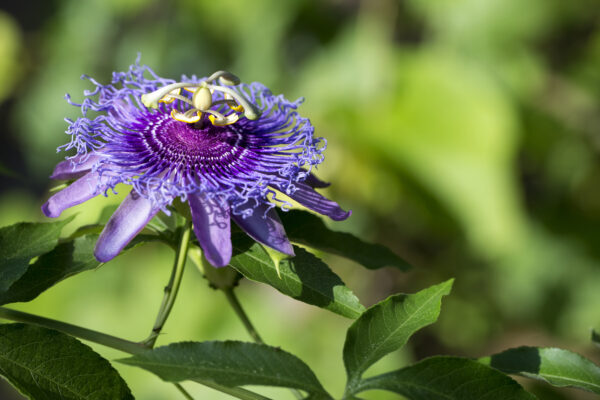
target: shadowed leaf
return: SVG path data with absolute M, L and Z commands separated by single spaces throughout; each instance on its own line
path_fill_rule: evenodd
M 360 383 L 359 387 L 353 393 L 377 389 L 391 391 L 402 395 L 411 400 L 532 400 L 537 398 L 524 390 L 516 381 L 496 370 L 469 359 L 454 357 L 437 356 L 423 360 L 415 364 L 396 371 L 370 378 Z
M 508 374 L 515 374 L 544 381 L 554 386 L 562 387 L 569 386 L 586 390 L 600 395 L 600 367 L 578 354 L 560 348 L 539 348 L 527 346 L 511 349 L 479 360 L 483 363 L 489 365 Z
M 94 248 L 98 237 L 95 233 L 83 236 L 75 236 L 75 239 L 60 243 L 52 250 L 42 255 L 33 263 L 28 265 L 25 273 L 8 287 L 0 291 L 0 305 L 17 302 L 26 302 L 32 300 L 54 285 L 67 278 L 81 272 L 94 269 L 102 264 L 94 257 Z M 160 240 L 156 235 L 137 235 L 127 246 L 122 253 L 139 245 L 146 242 Z
M 71 217 L 64 220 L 51 223 L 19 223 L 6 227 L 0 228 L 0 253 L 2 256 L 0 259 L 0 291 L 4 291 L 7 289 L 26 272 L 31 259 L 41 255 L 50 251 L 57 245 L 60 233 L 63 227 L 75 217 Z
M 0 374 L 25 395 L 35 400 L 129 400 L 134 398 L 125 382 L 106 360 L 93 351 L 90 347 L 69 336 L 59 332 L 26 324 L 0 324 Z
M 35 263 L 31 264 L 25 273 L 7 289 L 0 292 L 0 304 L 30 301 L 46 290 L 62 280 L 83 271 L 93 269 L 100 265 L 93 255 L 94 246 L 98 235 L 88 235 L 79 237 L 72 241 L 61 243 L 48 253 L 42 255 Z
M 262 344 L 228 341 L 222 342 L 213 341 L 209 342 L 188 342 L 176 343 L 154 349 L 132 357 L 119 360 L 119 362 L 145 369 L 157 375 L 163 380 L 171 382 L 178 382 L 186 380 L 207 381 L 212 381 L 221 385 L 232 387 L 248 385 L 262 385 L 286 387 L 301 389 L 313 394 L 315 399 L 331 399 L 308 366 L 295 356 L 280 349 Z
M 375 269 L 390 266 L 403 270 L 411 269 L 411 265 L 384 246 L 365 242 L 353 235 L 348 233 L 333 231 L 326 227 L 320 218 L 308 212 L 296 210 L 279 213 L 289 239 L 293 242 L 326 252 L 342 256 L 358 263 L 369 269 Z

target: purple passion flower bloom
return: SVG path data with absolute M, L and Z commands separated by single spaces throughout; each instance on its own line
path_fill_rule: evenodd
M 309 120 L 300 116 L 296 110 L 302 100 L 290 102 L 281 95 L 275 96 L 261 83 L 243 84 L 232 74 L 220 70 L 208 78 L 182 77 L 180 82 L 159 77 L 148 67 L 136 63 L 126 72 L 113 73 L 112 84 L 104 85 L 84 75 L 96 88 L 84 92 L 85 99 L 79 105 L 66 96 L 69 103 L 80 108 L 83 116 L 74 121 L 67 119 L 71 141 L 58 150 L 76 150 L 76 154 L 59 163 L 51 174 L 52 179 L 74 180 L 69 186 L 53 195 L 41 208 L 47 217 L 57 217 L 66 209 L 84 202 L 100 194 L 106 195 L 120 183 L 131 185 L 131 191 L 112 216 L 101 233 L 95 248 L 95 257 L 102 262 L 112 260 L 159 211 L 169 213 L 168 206 L 177 198 L 189 204 L 195 234 L 207 260 L 214 266 L 226 266 L 232 255 L 230 228 L 231 219 L 253 239 L 283 253 L 293 256 L 293 250 L 274 207 L 287 209 L 292 205 L 281 197 L 282 193 L 307 208 L 336 220 L 344 220 L 351 214 L 314 190 L 328 185 L 312 175 L 312 168 L 323 161 L 324 139 L 315 137 L 314 129 Z

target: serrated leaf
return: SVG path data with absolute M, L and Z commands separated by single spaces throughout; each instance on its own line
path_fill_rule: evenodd
M 417 293 L 409 295 L 403 294 L 394 295 L 366 310 L 348 329 L 343 352 L 343 357 L 348 377 L 348 384 L 350 388 L 354 387 L 368 367 L 389 353 L 399 349 L 405 344 L 411 335 L 423 327 L 436 321 L 440 312 L 442 297 L 450 292 L 453 283 L 452 279 L 440 284 L 432 286 Z
M 491 366 L 508 374 L 515 374 L 544 381 L 554 386 L 562 387 L 569 386 L 586 390 L 600 395 L 600 367 L 578 354 L 560 348 L 541 348 L 524 346 L 518 348 L 510 349 L 500 353 L 480 359 L 480 362 Z
M 289 239 L 293 242 L 312 248 L 344 257 L 354 261 L 369 269 L 377 269 L 388 265 L 405 271 L 413 267 L 383 245 L 367 243 L 353 235 L 348 233 L 334 231 L 327 228 L 320 218 L 306 211 L 293 210 L 279 213 Z
M 157 375 L 163 380 L 171 382 L 178 382 L 186 380 L 211 381 L 224 386 L 233 387 L 248 385 L 262 385 L 295 388 L 304 390 L 314 395 L 315 399 L 331 399 L 314 374 L 306 364 L 295 356 L 280 349 L 262 344 L 227 341 L 223 342 L 211 341 L 209 342 L 188 342 L 176 343 L 154 349 L 129 358 L 117 360 L 122 363 L 143 368 Z
M 402 395 L 411 400 L 529 400 L 536 399 L 536 397 L 527 392 L 515 381 L 497 370 L 483 365 L 473 360 L 456 357 L 436 356 L 396 371 L 374 377 L 361 382 L 359 386 L 353 394 L 364 391 L 377 389 L 391 391 Z
M 0 291 L 5 290 L 25 273 L 28 267 L 30 260 L 51 250 L 57 245 L 60 233 L 63 227 L 74 218 L 72 217 L 63 220 L 51 223 L 19 223 L 9 226 L 0 228 L 0 253 L 2 256 L 0 259 Z
M 233 244 L 237 254 L 232 258 L 230 265 L 249 279 L 268 284 L 282 293 L 300 301 L 323 308 L 349 318 L 357 318 L 364 310 L 358 299 L 334 272 L 322 261 L 310 253 L 298 247 L 294 247 L 296 256 L 290 259 L 281 260 L 279 264 L 279 273 L 267 251 L 259 243 L 254 243 L 248 248 L 240 245 L 240 241 L 235 240 Z
M 40 256 L 36 262 L 28 266 L 27 271 L 7 289 L 0 292 L 0 305 L 9 303 L 30 301 L 55 284 L 67 278 L 80 272 L 96 268 L 100 265 L 93 255 L 94 246 L 98 236 L 94 235 L 80 236 L 71 241 L 61 243 L 49 252 Z
M 0 324 L 0 374 L 25 395 L 35 400 L 80 400 L 133 399 L 131 392 L 124 381 L 112 367 L 109 362 L 96 353 L 88 346 L 69 336 L 59 332 L 35 326 L 23 324 Z

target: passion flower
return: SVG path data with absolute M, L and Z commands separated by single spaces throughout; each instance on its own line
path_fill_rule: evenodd
M 66 209 L 84 202 L 100 194 L 106 195 L 120 183 L 131 186 L 131 191 L 112 216 L 101 233 L 95 248 L 95 257 L 102 262 L 112 260 L 159 211 L 170 212 L 168 208 L 176 198 L 189 204 L 195 234 L 208 261 L 215 266 L 228 265 L 232 252 L 230 229 L 231 219 L 253 239 L 283 253 L 294 255 L 275 208 L 287 209 L 292 205 L 282 194 L 303 206 L 336 220 L 344 220 L 351 214 L 316 192 L 314 188 L 327 187 L 312 172 L 313 167 L 323 161 L 324 139 L 314 136 L 314 129 L 309 120 L 300 116 L 296 111 L 302 100 L 290 102 L 281 95 L 275 96 L 261 83 L 243 84 L 231 73 L 220 71 L 206 78 L 183 76 L 179 82 L 157 76 L 151 69 L 136 62 L 128 71 L 113 73 L 112 84 L 104 85 L 84 75 L 96 88 L 91 91 L 84 91 L 84 101 L 76 105 L 67 94 L 67 102 L 81 109 L 82 116 L 74 121 L 67 119 L 70 142 L 58 150 L 75 150 L 76 154 L 59 163 L 50 178 L 74 180 L 70 185 L 53 195 L 41 208 L 47 217 L 57 217 Z

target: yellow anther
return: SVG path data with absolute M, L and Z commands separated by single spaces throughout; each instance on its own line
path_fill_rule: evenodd
M 188 123 L 194 123 L 200 121 L 202 113 L 196 110 L 189 110 L 184 113 L 182 113 L 174 109 L 171 112 L 171 117 L 178 121 Z
M 243 106 L 242 106 L 238 104 L 237 103 L 234 107 L 230 102 L 229 106 L 231 109 L 237 112 L 243 112 L 244 110 Z
M 177 88 L 173 90 L 160 99 L 159 102 L 160 104 L 160 102 L 170 104 L 177 98 L 173 96 L 175 96 L 179 95 L 181 92 L 181 88 Z
M 209 109 L 212 105 L 212 95 L 209 89 L 205 87 L 199 87 L 193 95 L 192 99 L 193 107 L 200 110 L 205 110 Z
M 208 117 L 211 123 L 215 126 L 224 126 L 232 124 L 238 121 L 239 117 L 237 114 L 233 113 L 223 118 L 218 118 L 211 114 Z
M 250 120 L 255 120 L 259 118 L 261 113 L 243 94 L 237 92 L 229 87 L 212 85 L 208 85 L 209 88 L 216 91 L 220 91 L 233 97 L 237 103 L 243 107 L 245 117 Z
M 224 97 L 227 101 L 227 105 L 233 110 L 237 112 L 243 112 L 244 110 L 243 106 L 237 103 L 233 97 L 227 93 L 224 93 Z

